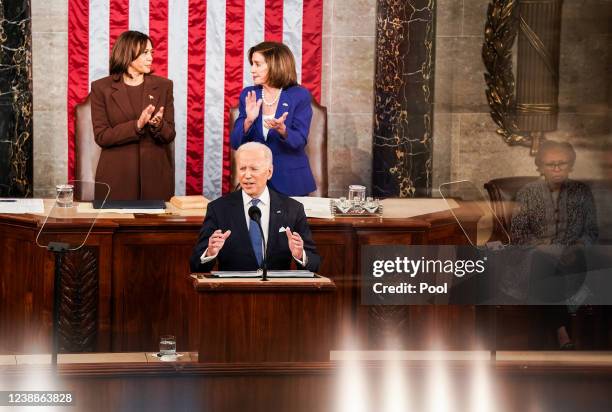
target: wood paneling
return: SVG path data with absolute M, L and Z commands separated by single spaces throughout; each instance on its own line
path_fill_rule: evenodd
M 202 222 L 200 217 L 140 216 L 130 219 L 99 219 L 85 245 L 96 257 L 98 283 L 97 330 L 94 342 L 75 349 L 101 351 L 152 351 L 158 349 L 160 334 L 176 335 L 178 350 L 194 350 L 199 345 L 200 327 L 197 322 L 198 302 L 188 278 L 188 260 Z M 409 219 L 356 218 L 308 219 L 322 259 L 321 274 L 333 280 L 337 287 L 333 301 L 338 336 L 344 339 L 335 346 L 342 347 L 347 336 L 366 345 L 377 345 L 385 338 L 384 328 L 371 324 L 400 325 L 403 348 L 421 347 L 429 343 L 430 328 L 444 331 L 440 338 L 450 347 L 466 347 L 474 342 L 475 330 L 474 308 L 452 307 L 408 307 L 384 310 L 370 313 L 371 307 L 361 305 L 359 285 L 360 269 L 360 249 L 362 245 L 465 243 L 465 237 L 450 213 L 443 212 Z M 3 269 L 0 274 L 1 296 L 0 350 L 6 353 L 46 351 L 50 346 L 53 276 L 53 259 L 50 253 L 35 245 L 35 236 L 44 219 L 28 215 L 0 215 L 0 260 Z M 76 243 L 90 221 L 75 219 L 49 220 L 47 224 L 48 239 L 71 239 Z

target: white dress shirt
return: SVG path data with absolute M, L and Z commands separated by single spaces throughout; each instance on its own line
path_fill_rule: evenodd
M 258 198 L 260 200 L 257 206 L 261 211 L 261 222 L 265 243 L 268 246 L 269 223 L 270 219 L 270 194 L 267 186 Z M 251 201 L 254 199 L 243 191 L 242 192 L 243 207 L 247 229 L 248 229 L 251 221 L 248 212 L 249 209 L 252 205 Z M 200 260 L 202 264 L 209 262 L 217 257 L 217 255 L 211 256 L 206 256 L 208 247 L 201 256 Z M 305 266 L 307 261 L 305 250 L 303 250 L 301 261 L 293 257 L 300 265 Z M 286 234 L 282 235 L 286 238 Z

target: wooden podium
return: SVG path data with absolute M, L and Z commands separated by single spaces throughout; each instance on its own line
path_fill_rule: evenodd
M 335 283 L 326 277 L 304 278 L 275 278 L 263 283 L 260 279 L 228 278 L 211 278 L 200 275 L 193 275 L 193 285 L 198 294 L 198 318 L 200 330 L 199 362 L 212 363 L 305 362 L 329 362 L 329 352 L 332 348 L 336 321 L 334 310 Z

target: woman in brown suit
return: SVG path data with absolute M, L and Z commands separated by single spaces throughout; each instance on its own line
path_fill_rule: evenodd
M 172 81 L 150 74 L 153 57 L 152 43 L 148 35 L 135 31 L 126 31 L 120 35 L 113 47 L 110 59 L 110 76 L 94 81 L 91 87 L 91 110 L 96 144 L 103 147 L 96 173 L 96 181 L 107 183 L 110 187 L 109 199 L 116 200 L 154 199 L 167 200 L 174 194 L 174 179 L 172 147 L 171 143 L 175 137 Z M 96 198 L 104 197 L 102 193 L 96 193 Z

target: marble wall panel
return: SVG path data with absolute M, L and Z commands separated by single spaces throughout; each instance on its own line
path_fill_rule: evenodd
M 54 110 L 58 110 L 66 99 L 67 57 L 67 33 L 57 32 L 33 32 L 33 70 L 34 92 L 34 110 L 42 110 L 47 111 Z
M 455 72 L 455 67 L 456 58 L 454 54 L 457 47 L 457 37 L 443 37 L 437 36 L 436 40 L 435 69 L 436 67 L 434 94 L 434 113 L 452 113 L 453 109 L 453 91 Z
M 463 6 L 464 0 L 438 0 L 436 6 L 436 36 L 458 36 L 462 35 L 463 23 Z
M 68 16 L 68 0 L 31 0 L 32 17 L 33 27 L 32 26 L 33 32 L 67 32 Z
M 331 101 L 331 83 L 332 79 L 331 64 L 332 40 L 333 41 L 331 36 L 323 36 L 322 41 L 322 57 L 321 100 L 320 104 L 329 108 Z
M 33 153 L 32 108 L 32 69 L 31 65 L 32 51 L 31 12 L 29 0 L 16 0 L 9 2 L 0 2 L 0 143 L 0 196 L 19 197 L 31 197 L 33 193 Z
M 434 126 L 435 124 L 433 143 L 433 152 L 434 150 L 432 173 L 432 196 L 438 196 L 438 188 L 441 183 L 452 181 L 451 176 L 453 160 L 453 154 L 458 152 L 453 149 L 453 145 L 458 145 L 460 134 L 460 114 L 441 113 L 434 109 Z
M 458 37 L 450 52 L 453 55 L 449 63 L 452 68 L 452 111 L 472 113 L 477 112 L 488 112 L 489 109 L 485 94 L 484 67 L 481 56 L 481 50 L 483 39 L 476 37 Z
M 612 89 L 612 85 L 608 82 L 602 81 L 593 81 L 593 79 L 606 79 L 612 69 L 610 65 L 612 54 L 611 42 L 608 36 L 593 35 L 577 37 L 571 40 L 568 35 L 562 35 L 560 59 L 560 72 L 559 103 L 561 112 L 600 112 L 608 110 L 608 96 Z
M 458 154 L 454 160 L 452 176 L 453 180 L 468 180 L 473 182 L 480 190 L 489 179 L 498 177 L 524 175 L 533 175 L 535 171 L 532 158 L 528 154 L 528 149 L 521 147 L 508 147 L 495 132 L 495 125 L 488 113 L 460 114 L 460 128 Z
M 489 0 L 463 0 L 463 9 L 462 36 L 476 36 L 482 39 L 484 35 L 484 28 L 486 20 L 487 9 L 490 2 Z M 457 21 L 455 24 L 459 24 Z
M 330 110 L 335 113 L 371 113 L 373 102 L 374 43 L 374 37 L 334 37 L 332 53 L 332 77 Z
M 375 36 L 375 30 L 376 0 L 333 0 L 333 35 L 338 36 Z
M 349 184 L 362 184 L 371 187 L 372 146 L 371 142 L 372 130 L 372 114 L 336 114 L 330 113 L 328 117 L 328 129 L 333 132 L 333 136 L 330 140 L 328 149 L 329 155 L 329 181 L 331 194 L 339 193 L 345 195 Z

